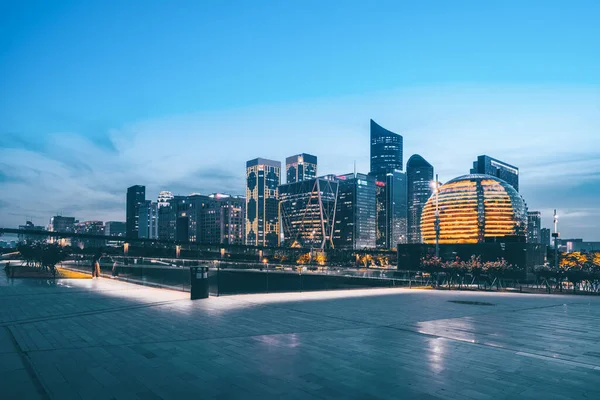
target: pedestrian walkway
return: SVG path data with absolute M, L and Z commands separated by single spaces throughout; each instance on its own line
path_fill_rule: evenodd
M 103 399 L 213 398 L 226 399 L 328 399 L 403 399 L 580 398 L 600 398 L 600 343 L 598 333 L 600 322 L 600 297 L 385 289 L 217 297 L 190 302 L 188 293 L 145 287 L 109 279 L 40 281 L 36 280 L 8 280 L 0 273 L 0 398 Z

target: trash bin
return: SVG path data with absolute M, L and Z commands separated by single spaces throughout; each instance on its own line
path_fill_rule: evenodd
M 207 298 L 209 297 L 209 288 L 208 271 L 208 267 L 190 267 L 191 293 L 191 300 Z

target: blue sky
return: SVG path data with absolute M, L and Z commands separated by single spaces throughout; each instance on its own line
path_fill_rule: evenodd
M 0 3 L 0 216 L 0 226 L 15 226 L 29 217 L 43 225 L 57 211 L 82 219 L 124 220 L 125 187 L 145 183 L 152 198 L 163 188 L 181 193 L 221 191 L 243 193 L 244 160 L 259 156 L 280 159 L 304 151 L 318 155 L 321 173 L 347 173 L 356 159 L 359 171 L 368 171 L 368 118 L 404 136 L 406 157 L 419 152 L 435 166 L 443 181 L 467 172 L 478 154 L 488 154 L 521 167 L 522 192 L 531 209 L 541 209 L 549 226 L 551 209 L 560 209 L 562 235 L 600 241 L 600 30 L 597 25 L 600 5 L 597 1 L 288 1 L 167 2 L 159 1 L 25 1 Z

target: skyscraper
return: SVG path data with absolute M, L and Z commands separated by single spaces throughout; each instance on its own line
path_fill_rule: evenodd
M 281 162 L 262 158 L 257 158 L 247 162 L 246 169 L 246 222 L 245 226 L 246 234 L 246 245 L 275 246 L 279 245 L 279 234 L 280 230 L 278 196 L 278 188 L 280 184 Z
M 158 208 L 165 207 L 169 206 L 169 200 L 173 199 L 174 196 L 172 192 L 168 191 L 161 191 L 158 196 L 157 200 L 158 206 Z
M 157 202 L 153 202 L 149 200 L 145 200 L 139 207 L 139 215 L 138 219 L 139 223 L 138 236 L 139 238 L 154 239 L 158 239 L 158 222 L 159 224 L 158 215 L 158 206 Z
M 317 176 L 317 157 L 306 153 L 303 153 L 286 158 L 286 163 L 287 183 L 293 183 L 316 178 Z
M 382 127 L 372 120 L 370 120 L 370 168 L 371 174 L 374 174 L 378 180 L 383 181 L 383 177 L 390 172 L 403 170 L 403 137 Z
M 403 140 L 402 136 L 387 130 L 371 120 L 370 125 L 370 134 L 371 142 L 370 148 L 371 158 L 370 162 L 371 168 L 370 174 L 376 178 L 377 182 L 376 206 L 377 210 L 377 248 L 395 248 L 398 243 L 406 243 L 408 223 L 407 218 L 408 211 L 407 206 L 408 199 L 407 192 L 407 181 L 406 176 L 403 172 Z
M 528 211 L 527 216 L 528 220 L 527 227 L 527 242 L 530 243 L 538 243 L 536 244 L 542 243 L 541 232 L 541 212 L 537 211 Z
M 549 247 L 551 246 L 551 232 L 549 228 L 543 228 L 542 227 L 540 236 L 541 244 L 542 244 Z
M 135 185 L 128 188 L 127 191 L 126 218 L 126 238 L 138 238 L 139 224 L 139 208 L 141 204 L 145 202 L 145 186 Z
M 165 209 L 169 211 L 168 216 L 168 221 L 169 221 L 167 229 L 168 235 L 167 239 L 172 241 L 183 242 L 189 242 L 189 200 L 187 196 L 174 196 L 173 199 L 169 200 L 169 207 L 161 207 L 161 210 Z M 159 214 L 159 219 L 161 218 L 162 214 Z
M 494 176 L 503 180 L 512 185 L 515 190 L 519 191 L 519 170 L 518 168 L 504 162 L 482 154 L 474 163 L 470 173 L 473 174 L 485 174 Z
M 352 173 L 336 177 L 338 182 L 338 196 L 336 208 L 333 242 L 336 249 L 357 249 L 375 248 L 376 244 L 376 181 L 374 176 Z
M 279 187 L 280 213 L 281 225 L 285 247 L 333 248 L 333 230 L 335 221 L 336 203 L 338 191 L 338 183 L 331 177 L 321 177 L 282 185 Z
M 423 208 L 432 193 L 431 183 L 434 176 L 434 169 L 432 165 L 427 162 L 424 158 L 417 154 L 409 158 L 407 165 L 408 219 L 408 243 L 422 243 L 420 223 Z

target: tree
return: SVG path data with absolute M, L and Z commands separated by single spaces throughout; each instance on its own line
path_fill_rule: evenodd
M 298 259 L 296 260 L 297 264 L 302 265 L 304 265 L 310 263 L 311 257 L 310 258 L 310 253 L 305 253 L 301 255 L 300 255 Z

